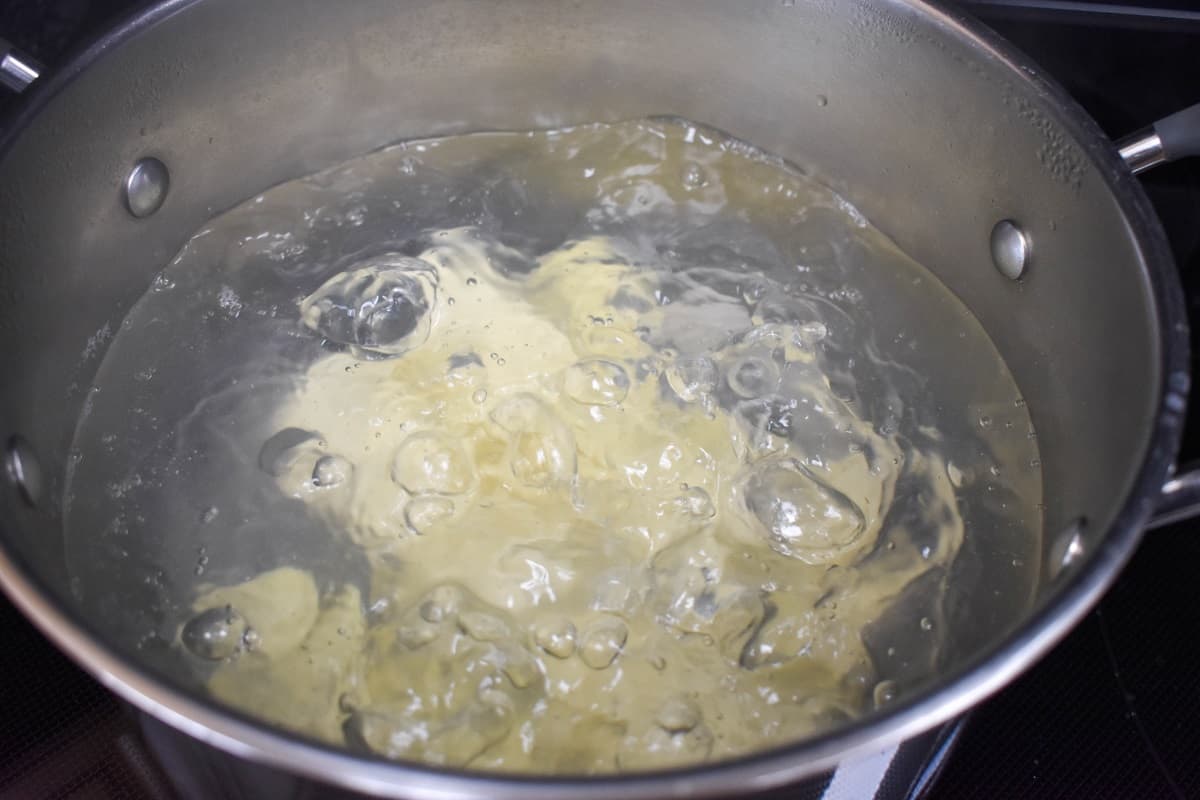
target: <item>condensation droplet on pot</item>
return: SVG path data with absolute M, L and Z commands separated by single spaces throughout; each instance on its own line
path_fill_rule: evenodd
M 199 613 L 183 626 L 180 636 L 181 643 L 194 655 L 205 660 L 223 660 L 235 654 L 238 650 L 247 629 L 244 619 L 230 606 L 209 609 Z
M 931 631 L 933 628 L 933 622 L 927 617 L 922 617 L 920 621 L 920 626 L 923 631 Z
M 247 650 L 252 651 L 258 647 L 261 641 L 260 634 L 253 628 L 247 627 L 242 637 L 242 641 L 243 645 Z
M 219 508 L 215 506 L 210 506 L 203 511 L 200 518 L 201 523 L 206 525 L 212 523 L 219 515 Z
M 985 415 L 981 415 L 978 420 L 979 427 L 983 429 L 987 429 L 991 427 L 993 423 L 992 417 Z
M 826 107 L 829 102 L 828 96 L 821 94 L 817 95 L 817 96 L 817 102 L 818 106 L 822 107 Z

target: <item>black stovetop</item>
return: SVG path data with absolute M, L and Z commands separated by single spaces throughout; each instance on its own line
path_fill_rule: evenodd
M 1185 523 L 1150 533 L 1130 565 L 1096 611 L 1042 662 L 973 713 L 929 798 L 1200 798 L 1200 601 L 1195 576 L 1200 564 L 1200 523 Z M 171 799 L 171 789 L 143 748 L 131 717 L 111 696 L 56 651 L 0 597 L 0 797 Z M 1071 92 L 1113 137 L 1200 99 L 1200 1 L 1166 0 L 1144 4 L 979 0 L 964 3 L 1033 57 Z M 142 3 L 137 0 L 0 0 L 0 33 L 50 65 L 108 19 Z M 1192 320 L 1200 320 L 1200 158 L 1148 172 L 1143 182 L 1168 232 L 1183 276 Z M 1184 460 L 1200 457 L 1200 404 L 1194 404 L 1185 441 Z

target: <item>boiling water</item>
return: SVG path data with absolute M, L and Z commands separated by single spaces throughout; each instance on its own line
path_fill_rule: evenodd
M 78 429 L 66 497 L 69 559 L 77 595 L 95 618 L 157 665 L 198 683 L 219 700 L 308 735 L 390 757 L 486 769 L 572 773 L 664 767 L 729 756 L 811 734 L 862 714 L 929 679 L 945 659 L 972 592 L 992 592 L 992 606 L 1013 614 L 1026 604 L 1037 568 L 1040 486 L 1032 428 L 1009 374 L 979 327 L 941 286 L 828 189 L 754 148 L 685 122 L 665 120 L 522 134 L 479 134 L 400 145 L 272 190 L 217 218 L 187 244 L 127 317 L 104 359 Z M 114 558 L 145 578 L 113 587 Z M 979 565 L 1000 559 L 1013 566 L 984 580 Z

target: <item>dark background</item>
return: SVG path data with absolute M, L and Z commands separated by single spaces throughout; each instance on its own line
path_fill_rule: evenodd
M 1200 798 L 1200 524 L 1183 524 L 1150 533 L 1132 562 L 1095 612 L 1040 664 L 974 713 L 930 798 Z M 171 798 L 159 771 L 146 759 L 129 716 L 115 700 L 50 646 L 0 597 L 0 798 Z M 1200 98 L 1200 3 L 1163 0 L 1141 4 L 982 0 L 962 3 L 1027 52 L 1116 138 Z M 52 67 L 106 23 L 144 3 L 137 0 L 0 0 L 0 34 Z M 1143 181 L 1167 229 L 1185 285 L 1192 320 L 1200 320 L 1200 164 L 1187 162 L 1158 168 Z M 1192 414 L 1186 438 L 1184 461 L 1200 457 L 1200 414 Z

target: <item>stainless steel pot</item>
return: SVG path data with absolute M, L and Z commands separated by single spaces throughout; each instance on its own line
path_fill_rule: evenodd
M 1187 333 L 1178 282 L 1159 224 L 1119 151 L 1067 96 L 994 36 L 957 14 L 916 0 L 584 1 L 360 0 L 345 5 L 312 0 L 167 0 L 117 28 L 31 92 L 0 139 L 0 331 L 4 336 L 0 432 L 7 442 L 7 483 L 0 495 L 0 585 L 48 637 L 119 695 L 176 729 L 238 756 L 364 792 L 411 797 L 509 797 L 705 795 L 782 785 L 927 730 L 994 693 L 1060 639 L 1096 601 L 1129 557 L 1167 484 L 1173 514 L 1187 513 L 1196 502 L 1196 478 L 1171 476 L 1188 388 Z M 1023 388 L 1041 441 L 1045 497 L 1043 570 L 1031 606 L 997 607 L 983 591 L 964 596 L 959 645 L 940 679 L 890 708 L 816 738 L 704 768 L 599 780 L 499 778 L 381 761 L 320 745 L 257 723 L 179 686 L 111 632 L 121 620 L 101 619 L 72 598 L 63 559 L 59 501 L 72 430 L 103 344 L 155 273 L 206 219 L 269 186 L 399 139 L 481 129 L 522 129 L 673 113 L 708 123 L 813 169 L 952 289 L 983 322 Z M 1138 167 L 1179 149 L 1178 126 L 1168 126 L 1123 146 Z M 111 565 L 114 593 L 141 578 L 127 562 Z M 19 84 L 35 71 L 5 63 L 6 82 Z M 983 585 L 1002 559 L 982 558 L 975 578 Z

